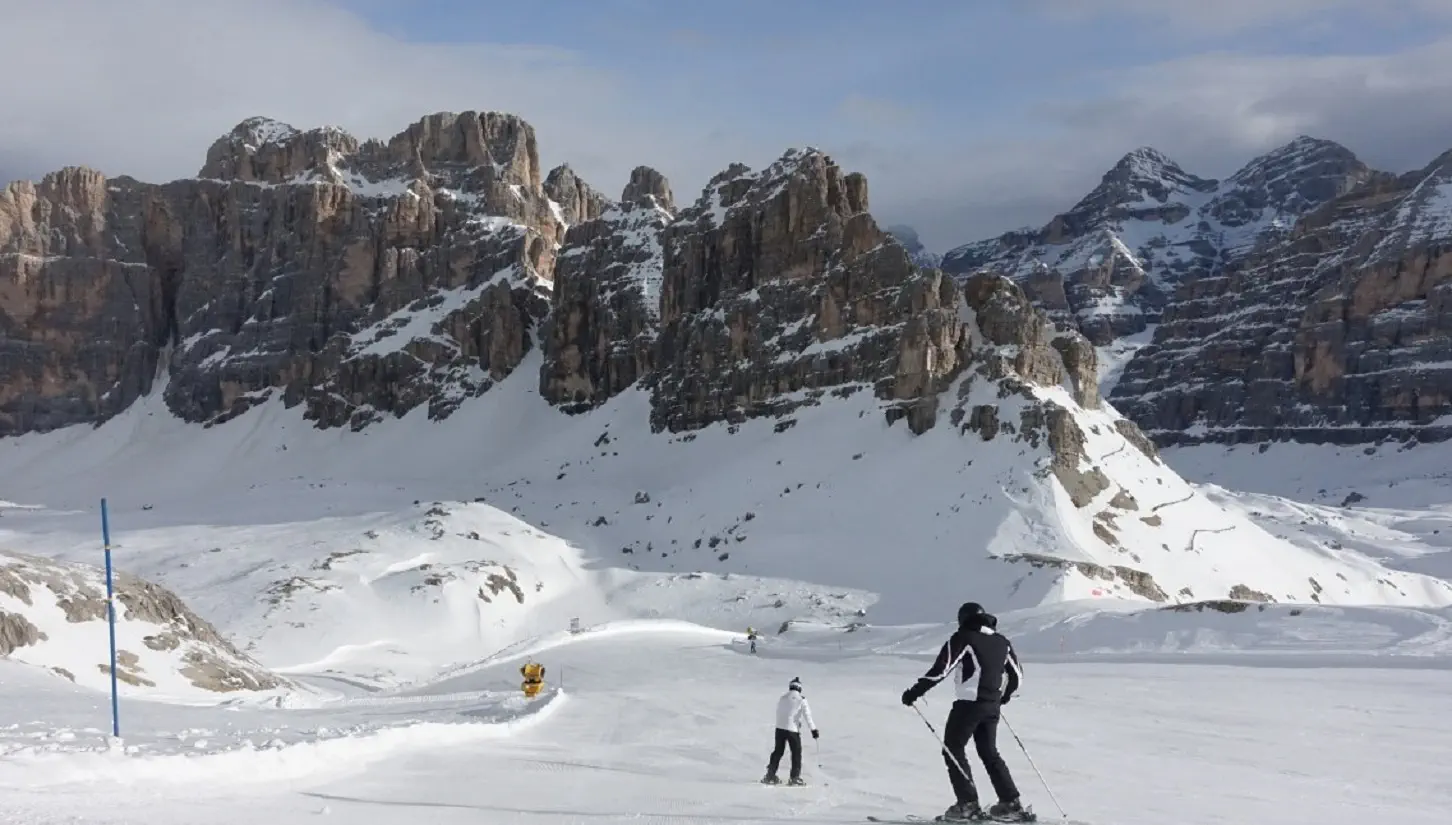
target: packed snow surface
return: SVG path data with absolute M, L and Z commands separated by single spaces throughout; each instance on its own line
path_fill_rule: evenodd
M 517 657 L 464 673 L 401 696 L 339 700 L 328 710 L 288 711 L 190 709 L 127 703 L 122 710 L 133 731 L 121 751 L 107 750 L 96 730 L 105 723 L 102 697 L 37 685 L 9 666 L 0 670 L 14 725 L 0 733 L 0 815 L 14 823 L 310 823 L 325 815 L 364 825 L 425 819 L 435 823 L 774 823 L 834 823 L 939 812 L 948 802 L 947 775 L 932 736 L 896 697 L 923 669 L 943 630 L 895 640 L 841 630 L 768 639 L 754 657 L 730 634 L 686 624 L 647 624 L 581 634 L 532 653 L 565 681 L 564 692 L 520 708 L 492 692 L 517 678 Z M 1278 667 L 1273 660 L 1235 664 L 1029 664 L 1025 688 L 1004 714 L 1074 821 L 1147 825 L 1163 823 L 1442 823 L 1452 780 L 1452 702 L 1445 670 Z M 771 743 L 774 701 L 794 676 L 801 679 L 823 737 L 805 750 L 806 788 L 767 788 L 758 784 Z M 1024 755 L 1005 731 L 1002 749 L 1023 793 L 1047 823 L 1060 818 Z M 927 695 L 926 714 L 940 728 L 949 701 L 942 687 Z

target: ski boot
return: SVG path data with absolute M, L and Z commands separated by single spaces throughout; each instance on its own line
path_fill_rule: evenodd
M 990 819 L 977 802 L 960 802 L 951 806 L 941 815 L 934 819 L 939 822 L 980 822 Z
M 779 779 L 774 773 L 767 773 L 761 781 L 762 784 L 771 785 L 777 785 L 781 784 Z
M 1018 798 L 1008 800 L 1001 800 L 990 807 L 987 812 L 989 817 L 995 820 L 1005 822 L 1035 822 L 1037 818 L 1031 809 L 1024 808 Z
M 798 776 L 799 777 L 791 777 L 788 782 L 789 785 L 794 786 L 802 786 L 806 785 L 805 780 Z

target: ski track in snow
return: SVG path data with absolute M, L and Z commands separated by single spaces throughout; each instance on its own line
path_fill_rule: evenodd
M 222 753 L 197 744 L 228 718 L 261 721 L 264 712 L 173 708 L 128 702 L 122 711 L 134 727 L 192 727 L 190 755 L 10 754 L 0 761 L 0 816 L 19 825 L 50 823 L 315 822 L 323 815 L 365 825 L 425 819 L 437 823 L 702 823 L 845 822 L 939 812 L 947 803 L 947 775 L 932 737 L 896 697 L 928 665 L 927 657 L 853 651 L 849 633 L 803 641 L 798 649 L 767 644 L 759 657 L 719 630 L 674 626 L 578 636 L 538 655 L 570 683 L 546 719 L 499 736 L 427 730 L 372 745 L 363 737 L 346 749 L 306 744 Z M 1296 669 L 1216 665 L 1030 664 L 1025 688 L 1004 713 L 1074 820 L 1117 825 L 1365 822 L 1442 823 L 1452 783 L 1452 701 L 1443 671 Z M 805 745 L 806 788 L 765 788 L 757 783 L 770 747 L 773 702 L 792 677 L 801 677 L 823 738 Z M 5 667 L 7 703 L 77 730 L 104 720 L 104 703 L 78 689 L 66 697 L 21 678 Z M 1057 813 L 1011 736 L 1003 735 L 1003 750 L 1018 783 L 1045 822 L 1058 821 Z M 516 677 L 513 660 L 434 684 L 425 690 L 458 697 Z M 941 686 L 926 698 L 927 716 L 940 726 L 949 700 Z

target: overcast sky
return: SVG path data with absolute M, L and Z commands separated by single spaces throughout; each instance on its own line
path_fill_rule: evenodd
M 760 169 L 789 146 L 815 145 L 869 178 L 873 211 L 882 223 L 911 223 L 934 251 L 1026 224 L 1041 224 L 1085 194 L 1122 153 L 1151 144 L 1199 175 L 1222 178 L 1254 154 L 1304 133 L 1341 141 L 1374 166 L 1398 172 L 1420 167 L 1452 145 L 1452 0 L 732 0 L 728 2 L 638 0 L 0 0 L 6 67 L 0 93 L 0 184 L 75 163 L 155 181 L 196 174 L 210 142 L 244 118 L 261 113 L 303 127 L 336 124 L 361 137 L 389 137 L 429 111 L 514 111 L 535 125 L 545 167 L 568 161 L 591 183 L 616 198 L 634 165 L 650 164 L 669 176 L 678 200 L 693 200 L 710 175 L 736 160 Z

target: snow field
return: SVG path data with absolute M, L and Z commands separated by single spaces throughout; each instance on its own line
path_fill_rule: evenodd
M 130 779 L 102 767 L 108 754 L 72 761 L 69 774 L 0 764 L 0 812 L 8 821 L 150 823 L 312 822 L 327 814 L 365 825 L 427 816 L 431 822 L 648 823 L 830 823 L 914 813 L 931 816 L 947 804 L 947 776 L 935 741 L 897 696 L 928 664 L 928 656 L 831 650 L 825 638 L 754 657 L 716 631 L 673 624 L 657 628 L 638 625 L 578 637 L 536 652 L 540 661 L 571 674 L 570 698 L 537 723 L 503 738 L 430 737 L 405 746 L 401 738 L 375 760 L 372 746 L 359 747 L 365 756 L 329 760 L 297 750 L 292 764 L 313 770 L 253 769 L 267 754 L 242 751 L 224 761 L 263 780 L 240 785 L 202 766 L 161 781 L 141 770 Z M 1363 822 L 1371 816 L 1407 823 L 1441 823 L 1452 781 L 1452 712 L 1443 672 L 1207 665 L 1029 664 L 1024 690 L 1004 713 L 1073 819 L 1090 822 L 1147 825 L 1171 821 L 1213 825 L 1263 820 L 1298 825 Z M 765 788 L 757 784 L 770 746 L 773 702 L 793 676 L 802 679 L 823 737 L 805 748 L 806 789 Z M 1004 731 L 1000 744 L 1015 778 L 1046 822 L 1058 815 L 1014 739 Z M 512 660 L 430 686 L 443 695 L 515 674 Z M 949 701 L 942 687 L 928 694 L 925 712 L 939 729 Z M 922 628 L 924 647 L 942 636 Z
M 1191 483 L 1141 452 L 1119 435 L 1113 411 L 1080 411 L 1064 389 L 1042 389 L 1085 429 L 1084 454 L 1112 483 L 1081 508 L 1042 465 L 1044 450 L 1003 436 L 986 443 L 943 424 L 922 438 L 886 424 L 869 392 L 799 410 L 780 432 L 772 419 L 678 435 L 649 433 L 646 397 L 629 391 L 589 415 L 566 417 L 544 406 L 533 387 L 538 364 L 527 359 L 516 374 L 440 423 L 420 412 L 357 432 L 318 430 L 272 401 L 218 428 L 186 427 L 168 415 L 157 393 L 101 427 L 0 440 L 0 547 L 69 561 L 100 562 L 96 500 L 108 496 L 118 567 L 170 587 L 257 661 L 303 686 L 285 695 L 220 694 L 207 706 L 178 706 L 167 692 L 123 688 L 123 746 L 108 747 L 106 693 L 15 662 L 0 662 L 0 694 L 17 715 L 0 732 L 0 818 L 7 822 L 290 823 L 336 813 L 363 825 L 424 817 L 440 822 L 663 823 L 829 822 L 940 811 L 948 802 L 945 768 L 927 731 L 896 700 L 941 642 L 957 603 L 973 597 L 998 613 L 1028 659 L 1031 683 L 1008 714 L 1074 818 L 1099 823 L 1359 822 L 1372 812 L 1406 822 L 1441 822 L 1450 793 L 1446 677 L 1452 586 L 1436 575 L 1438 511 L 1355 511 Z M 761 788 L 773 702 L 792 676 L 803 677 L 825 740 L 807 745 L 809 789 Z M 1149 574 L 1171 601 L 1221 599 L 1241 585 L 1283 602 L 1236 611 L 1171 610 L 1098 573 L 1117 566 Z M 1056 813 L 1009 736 L 1003 745 L 1025 793 L 1048 820 Z M 530 704 L 520 699 L 518 665 L 529 657 L 546 664 L 550 694 Z M 105 651 L 103 622 L 57 646 L 58 651 Z M 974 388 L 999 406 L 1003 421 L 1018 421 L 1016 401 Z M 758 656 L 745 653 L 745 626 L 764 632 Z M 928 695 L 934 722 L 946 712 L 946 688 Z M 1005 561 L 1013 554 L 1050 558 L 1047 567 Z

